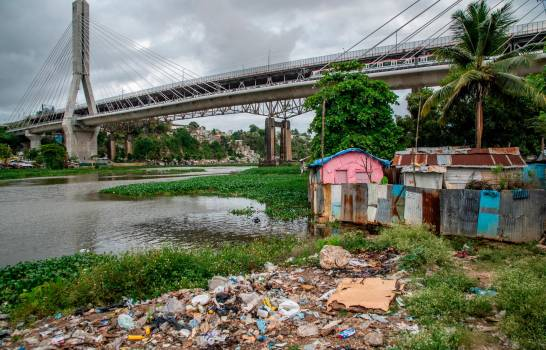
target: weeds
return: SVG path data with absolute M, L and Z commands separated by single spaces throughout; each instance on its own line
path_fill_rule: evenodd
M 141 252 L 131 252 L 118 256 L 106 255 L 104 260 L 89 268 L 80 270 L 72 277 L 52 279 L 18 296 L 17 303 L 12 313 L 15 319 L 25 319 L 32 315 L 34 317 L 43 317 L 59 311 L 95 305 L 108 305 L 120 301 L 124 296 L 140 300 L 156 297 L 166 292 L 185 288 L 206 287 L 208 280 L 215 275 L 228 275 L 249 273 L 260 268 L 268 261 L 276 263 L 283 262 L 299 241 L 291 236 L 256 241 L 244 244 L 228 245 L 215 249 L 205 248 L 190 250 L 171 248 Z
M 546 256 L 522 259 L 513 266 L 502 269 L 495 282 L 498 294 L 496 299 L 499 309 L 506 310 L 506 315 L 501 324 L 503 331 L 526 349 L 546 349 Z
M 233 215 L 242 216 L 251 216 L 257 211 L 251 206 L 249 206 L 244 208 L 238 209 L 234 209 L 229 212 Z
M 239 173 L 224 176 L 212 176 L 188 179 L 180 181 L 137 184 L 116 187 L 103 190 L 102 192 L 120 196 L 133 197 L 148 197 L 162 195 L 212 195 L 232 197 L 245 197 L 266 204 L 266 214 L 273 218 L 285 220 L 291 220 L 307 216 L 309 212 L 307 200 L 307 176 L 300 176 L 298 167 L 266 167 L 250 169 Z

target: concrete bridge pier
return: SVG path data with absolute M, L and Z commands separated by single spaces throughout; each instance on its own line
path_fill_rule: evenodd
M 265 164 L 276 164 L 276 129 L 278 126 L 281 130 L 280 139 L 280 162 L 292 161 L 292 149 L 291 145 L 292 137 L 290 127 L 290 123 L 287 119 L 280 122 L 275 121 L 274 117 L 268 117 L 265 121 L 265 146 L 266 150 L 265 155 Z
M 125 145 L 125 154 L 127 158 L 128 156 L 133 154 L 133 139 L 132 135 L 128 135 L 126 136 Z
M 281 128 L 280 153 L 281 151 L 280 157 L 281 161 L 286 162 L 292 161 L 292 144 L 291 146 L 292 137 L 290 127 L 290 121 L 285 119 L 281 123 Z
M 116 157 L 116 142 L 115 137 L 111 134 L 109 135 L 108 146 L 108 156 L 111 161 L 115 161 L 114 160 Z
M 268 117 L 265 121 L 265 164 L 275 164 L 275 138 L 276 134 L 275 130 L 276 123 L 273 117 Z
M 99 127 L 95 127 L 89 128 L 85 127 L 81 127 L 71 124 L 65 123 L 71 121 L 65 119 L 63 122 L 63 127 L 65 138 L 65 146 L 70 157 L 74 157 L 81 161 L 89 161 L 92 157 L 97 155 L 98 152 L 97 147 L 97 139 L 99 131 Z
M 39 149 L 41 146 L 41 140 L 43 136 L 44 135 L 33 134 L 26 130 L 25 133 L 25 137 L 30 140 L 30 149 Z

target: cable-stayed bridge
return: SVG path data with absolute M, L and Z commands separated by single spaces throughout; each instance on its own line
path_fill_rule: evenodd
M 446 35 L 451 23 L 446 23 L 425 39 L 414 41 L 416 35 L 464 2 L 463 0 L 452 1 L 420 27 L 393 45 L 380 45 L 384 40 L 367 49 L 349 50 L 336 54 L 267 65 L 202 77 L 103 25 L 89 20 L 89 6 L 85 0 L 75 0 L 73 4 L 73 19 L 6 124 L 11 131 L 27 135 L 34 147 L 38 146 L 42 133 L 62 131 L 69 155 L 85 160 L 96 154 L 96 137 L 100 126 L 150 118 L 185 119 L 237 113 L 248 113 L 266 116 L 266 161 L 275 160 L 275 127 L 281 127 L 281 160 L 291 160 L 289 119 L 306 112 L 303 101 L 315 92 L 314 85 L 330 63 L 357 59 L 364 64 L 364 70 L 371 78 L 384 80 L 394 89 L 410 89 L 438 85 L 449 70 L 449 64 L 434 59 L 433 52 L 436 48 L 450 46 L 456 43 L 453 37 Z M 530 23 L 517 24 L 512 29 L 503 51 L 523 50 L 538 43 L 544 43 L 546 36 L 546 21 L 536 21 L 544 12 L 538 2 L 529 12 L 539 10 Z M 91 67 L 104 66 L 104 62 L 94 62 L 91 52 L 111 52 L 111 56 L 103 59 L 119 65 L 119 70 L 134 78 L 125 93 L 122 84 L 114 82 L 114 87 L 94 82 L 93 75 L 101 75 L 101 70 L 91 71 Z M 534 65 L 518 73 L 525 74 L 542 70 L 546 57 L 541 53 Z M 404 25 L 429 11 L 442 0 L 436 0 Z M 78 91 L 82 85 L 86 102 L 77 104 Z M 95 100 L 96 92 L 103 97 Z M 417 0 L 404 11 L 422 0 Z

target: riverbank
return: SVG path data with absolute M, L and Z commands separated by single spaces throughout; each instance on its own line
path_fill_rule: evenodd
M 160 196 L 193 195 L 210 195 L 232 197 L 245 197 L 266 204 L 266 212 L 272 219 L 291 220 L 307 216 L 309 212 L 307 200 L 307 174 L 300 174 L 300 168 L 293 166 L 271 167 L 254 168 L 225 176 L 212 176 L 169 182 L 136 184 L 109 188 L 100 192 L 122 197 L 137 198 Z
M 100 176 L 133 175 L 168 175 L 181 174 L 195 172 L 202 172 L 206 170 L 202 168 L 180 168 L 140 167 L 107 167 L 103 168 L 82 168 L 60 169 L 56 170 L 50 169 L 39 169 L 35 168 L 29 169 L 0 169 L 0 180 L 6 180 L 32 178 L 43 177 L 56 177 L 80 175 L 97 174 Z
M 532 245 L 514 245 L 437 237 L 423 228 L 396 227 L 383 229 L 379 236 L 368 237 L 358 233 L 313 240 L 301 240 L 291 237 L 262 240 L 213 249 L 180 250 L 173 248 L 114 256 L 77 255 L 64 261 L 54 259 L 25 266 L 21 265 L 0 270 L 3 305 L 8 294 L 13 301 L 4 309 L 10 311 L 12 326 L 22 319 L 31 320 L 58 313 L 56 318 L 46 318 L 30 328 L 13 331 L 4 346 L 16 348 L 30 338 L 32 342 L 52 343 L 54 335 L 63 334 L 66 341 L 72 341 L 88 332 L 90 345 L 105 346 L 109 343 L 128 346 L 163 345 L 192 347 L 210 338 L 220 342 L 217 346 L 251 348 L 284 343 L 292 349 L 301 349 L 304 345 L 317 342 L 317 349 L 328 344 L 360 347 L 373 341 L 383 346 L 394 346 L 401 349 L 514 348 L 538 349 L 546 347 L 546 315 L 543 306 L 546 301 L 546 255 Z M 387 313 L 376 315 L 376 311 L 329 311 L 320 296 L 336 287 L 340 277 L 386 277 L 398 280 L 399 290 Z M 243 292 L 257 294 L 260 300 L 266 296 L 275 304 L 280 297 L 295 300 L 301 309 L 298 315 L 279 323 L 273 306 L 268 316 L 262 315 L 265 325 L 262 332 L 257 311 L 241 312 L 241 299 L 234 299 L 235 311 L 226 300 Z M 317 254 L 326 244 L 342 246 L 353 254 L 354 262 L 332 271 L 320 267 Z M 242 286 L 229 289 L 226 296 L 193 288 L 205 288 L 214 275 L 229 276 L 247 276 L 233 279 Z M 131 312 L 137 325 L 131 332 L 119 327 L 118 315 Z M 337 332 L 354 327 L 356 334 L 343 342 L 336 338 Z M 201 307 L 190 307 L 193 297 L 207 294 L 206 300 Z M 161 297 L 144 303 L 115 305 L 125 299 L 144 300 Z M 174 316 L 163 313 L 166 303 L 178 308 Z M 136 342 L 127 341 L 127 334 L 139 336 Z M 151 327 L 152 335 L 146 335 L 145 327 Z M 91 306 L 111 306 L 88 310 Z M 44 270 L 49 277 L 40 280 Z M 63 316 L 75 312 L 78 316 Z M 89 325 L 80 330 L 79 325 Z M 268 262 L 278 265 L 275 269 Z

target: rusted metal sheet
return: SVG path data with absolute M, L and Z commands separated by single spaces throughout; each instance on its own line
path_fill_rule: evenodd
M 342 201 L 341 194 L 341 185 L 337 184 L 332 184 L 331 187 L 331 215 L 334 220 L 340 220 L 341 216 L 341 205 Z
M 324 203 L 323 186 L 319 185 L 313 184 L 314 189 L 313 200 L 313 212 L 315 215 L 322 216 L 324 212 Z
M 341 215 L 340 220 L 346 222 L 353 222 L 353 214 L 354 200 L 356 195 L 355 192 L 355 185 L 346 183 L 342 185 L 342 200 Z
M 389 198 L 389 190 L 388 185 L 377 185 L 377 192 L 378 202 L 377 207 L 376 222 L 383 224 L 391 224 L 391 206 Z
M 368 222 L 367 213 L 367 184 L 355 184 L 355 194 L 353 208 L 353 222 L 356 224 L 365 224 Z
M 440 191 L 434 191 L 426 190 L 422 192 L 423 201 L 422 212 L 422 222 L 429 225 L 434 228 L 435 232 L 439 232 L 440 228 Z
M 404 220 L 404 215 L 405 197 L 406 193 L 405 186 L 400 184 L 390 185 L 391 191 L 390 189 L 391 195 L 391 215 L 393 223 L 402 223 Z
M 476 231 L 478 218 L 480 195 L 480 191 L 472 190 L 442 190 L 440 196 L 440 229 L 442 234 L 451 235 L 458 235 L 476 237 Z
M 378 204 L 378 195 L 377 191 L 378 185 L 376 184 L 367 184 L 368 191 L 368 195 L 367 212 L 368 221 L 369 223 L 373 223 L 376 221 L 376 217 Z
M 322 190 L 323 202 L 321 208 L 322 216 L 326 221 L 330 221 L 331 219 L 331 203 L 332 199 L 331 194 L 331 185 L 329 184 L 322 184 L 321 186 Z
M 423 221 L 422 208 L 423 201 L 421 193 L 417 191 L 413 188 L 407 188 L 405 203 L 404 213 L 405 223 L 411 225 L 421 225 Z
M 502 191 L 501 195 L 500 214 L 500 226 L 498 239 L 513 242 L 527 242 L 540 239 L 544 231 L 544 222 L 546 218 L 546 191 L 542 190 L 528 190 L 529 197 L 525 199 L 514 199 L 513 191 Z

